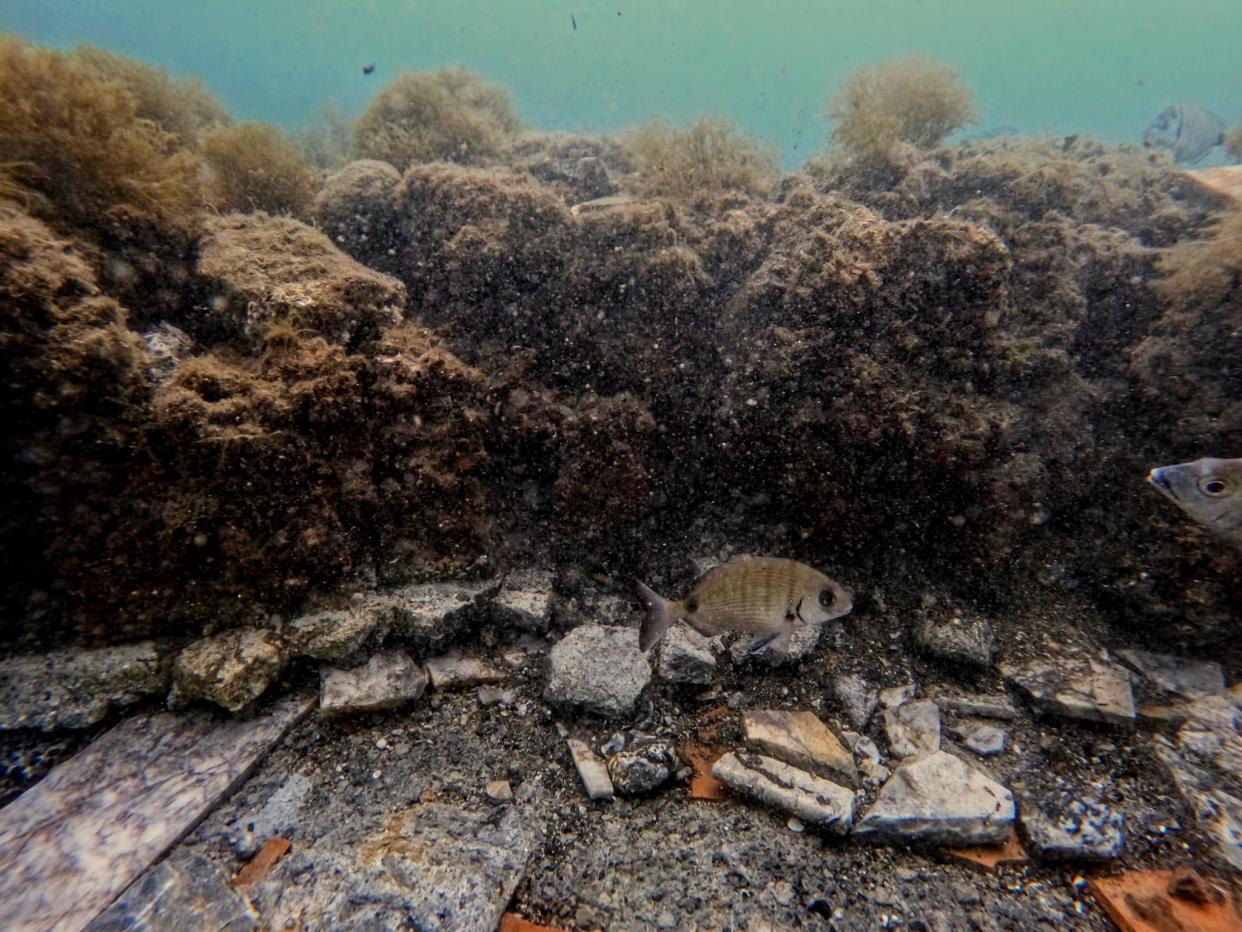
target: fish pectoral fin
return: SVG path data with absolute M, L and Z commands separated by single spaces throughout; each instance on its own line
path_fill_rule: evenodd
M 778 632 L 754 637 L 747 646 L 746 652 L 749 654 L 755 654 L 760 652 L 767 648 L 780 638 L 782 633 Z
M 683 620 L 694 630 L 705 637 L 711 638 L 716 637 L 724 633 L 722 629 L 716 627 L 700 619 L 683 616 Z
M 747 652 L 753 654 L 764 650 L 783 651 L 788 649 L 793 634 L 797 627 L 792 618 L 786 618 L 779 629 L 774 632 L 755 637 L 748 647 Z

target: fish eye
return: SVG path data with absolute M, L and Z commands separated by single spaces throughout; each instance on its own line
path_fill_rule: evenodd
M 1199 490 L 1208 497 L 1217 498 L 1229 495 L 1233 490 L 1233 482 L 1229 478 L 1218 476 L 1209 476 L 1199 479 L 1198 486 Z
M 818 600 L 821 607 L 825 609 L 832 609 L 836 602 L 836 594 L 832 589 L 828 588 L 820 589 Z

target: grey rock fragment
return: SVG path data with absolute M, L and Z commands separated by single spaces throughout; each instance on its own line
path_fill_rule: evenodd
M 454 653 L 427 660 L 425 664 L 432 688 L 439 690 L 462 688 L 498 683 L 506 679 L 508 674 L 485 661 Z
M 945 751 L 936 752 L 904 761 L 881 790 L 874 804 L 854 829 L 854 834 L 903 843 L 923 843 L 945 845 L 1001 844 L 1008 836 L 1015 820 L 1014 800 L 1010 791 L 979 770 Z
M 916 634 L 916 641 L 920 648 L 929 654 L 945 661 L 966 663 L 986 667 L 991 665 L 995 654 L 995 641 L 989 624 L 985 619 L 960 613 L 953 613 L 947 617 L 936 619 L 928 618 L 919 627 Z
M 271 631 L 240 628 L 194 642 L 176 657 L 173 674 L 173 688 L 168 702 L 175 708 L 197 699 L 210 701 L 232 712 L 241 711 L 258 698 L 279 675 L 287 659 L 280 641 Z
M 857 785 L 858 775 L 853 756 L 836 736 L 813 712 L 806 711 L 755 710 L 743 714 L 743 727 L 747 743 L 768 755 L 800 769 L 845 782 L 849 786 Z
M 1023 798 L 1020 808 L 1020 822 L 1030 850 L 1044 860 L 1110 860 L 1121 856 L 1125 840 L 1123 816 L 1097 801 L 1086 799 L 1078 792 L 1063 787 L 1049 797 L 1041 799 Z
M 878 786 L 890 777 L 891 772 L 888 768 L 882 765 L 882 757 L 878 747 L 872 739 L 854 732 L 844 731 L 843 737 L 851 748 L 857 761 L 863 784 L 867 786 Z
M 855 797 L 853 791 L 764 755 L 737 752 L 726 754 L 715 763 L 712 773 L 715 778 L 737 792 L 783 811 L 810 825 L 814 825 L 835 834 L 846 834 L 853 820 Z
M 328 661 L 340 660 L 359 650 L 373 634 L 377 634 L 382 622 L 375 612 L 359 610 L 328 610 L 302 616 L 291 621 L 283 633 L 285 644 L 292 655 Z
M 295 835 L 303 804 L 311 788 L 311 780 L 301 773 L 292 775 L 277 788 L 259 810 L 238 820 L 239 829 L 228 838 L 238 855 L 244 858 L 252 857 L 268 838 Z
M 1215 843 L 1222 857 L 1237 871 L 1242 871 L 1242 798 L 1223 789 L 1220 774 L 1190 762 L 1162 735 L 1155 739 L 1157 755 L 1172 774 L 1182 796 L 1194 812 L 1198 825 Z
M 162 693 L 168 686 L 168 665 L 162 661 L 153 642 L 148 642 L 91 650 L 65 650 L 0 660 L 0 729 L 39 728 L 46 731 L 58 728 L 84 728 L 101 721 L 111 708 L 132 704 L 144 696 Z
M 965 747 L 981 756 L 993 756 L 1004 752 L 1008 736 L 1007 732 L 995 726 L 986 724 L 974 724 L 954 729 L 961 738 Z
M 629 751 L 620 751 L 611 755 L 607 763 L 608 774 L 616 792 L 622 795 L 636 795 L 649 792 L 668 781 L 677 768 L 678 758 L 670 744 L 658 741 L 646 744 Z
M 129 932 L 134 929 L 155 932 L 171 929 L 209 929 L 224 932 L 241 932 L 257 928 L 259 918 L 247 900 L 230 886 L 228 880 L 213 862 L 192 850 L 181 848 L 149 870 L 123 892 L 119 898 L 86 927 L 89 932 Z
M 1123 668 L 1108 662 L 1064 651 L 1050 657 L 1036 659 L 1022 665 L 1002 664 L 1000 670 L 1006 681 L 1024 691 L 1036 710 L 1043 713 L 1112 724 L 1129 725 L 1135 721 L 1136 714 L 1129 673 Z
M 1199 661 L 1131 649 L 1124 649 L 1116 652 L 1118 657 L 1134 670 L 1165 691 L 1193 699 L 1220 693 L 1226 689 L 1223 670 L 1220 664 L 1210 661 Z
M 863 678 L 856 674 L 848 674 L 835 679 L 832 684 L 832 696 L 844 712 L 852 727 L 862 730 L 867 725 L 878 703 L 878 692 L 869 686 Z
M 1003 694 L 996 695 L 937 695 L 934 699 L 943 711 L 962 715 L 1003 720 L 1016 719 L 1017 711 L 1007 696 Z
M 543 572 L 527 572 L 511 576 L 502 590 L 492 600 L 489 607 L 492 623 L 500 627 L 514 627 L 533 632 L 545 631 L 550 626 L 554 598 L 552 573 Z
M 941 726 L 939 706 L 933 701 L 924 699 L 907 702 L 894 708 L 887 708 L 884 713 L 885 730 L 891 755 L 899 758 L 939 751 L 941 739 Z
M 747 635 L 739 638 L 730 646 L 730 656 L 735 664 L 753 661 L 765 666 L 774 666 L 798 661 L 812 653 L 818 645 L 823 625 L 807 625 L 793 633 L 785 647 L 779 647 L 773 642 L 758 651 L 751 651 L 750 646 L 753 639 Z
M 194 340 L 182 330 L 170 323 L 164 321 L 143 332 L 143 338 L 152 357 L 152 362 L 148 369 L 148 374 L 152 382 L 157 386 L 168 380 L 176 371 L 182 360 L 191 354 L 194 348 Z
M 880 708 L 885 709 L 897 707 L 917 696 L 917 686 L 912 682 L 880 690 L 878 696 Z
M 415 650 L 426 651 L 442 650 L 452 641 L 461 636 L 481 621 L 485 613 L 484 604 L 488 596 L 496 591 L 495 580 L 477 583 L 436 583 L 404 587 L 389 594 L 393 612 L 393 633 Z
M 586 742 L 579 739 L 569 738 L 567 742 L 574 762 L 588 796 L 592 800 L 612 799 L 614 795 L 614 789 L 609 772 L 603 761 L 597 757 Z
M 668 682 L 707 685 L 712 682 L 717 666 L 716 658 L 711 649 L 711 641 L 686 625 L 678 624 L 669 629 L 661 642 L 658 669 L 659 678 Z
M 620 716 L 631 710 L 639 695 L 651 679 L 652 671 L 646 656 L 638 649 L 638 633 L 637 629 L 585 625 L 572 630 L 552 648 L 549 658 L 549 675 L 544 695 L 547 700 L 558 705 L 578 708 L 606 716 Z
M 397 708 L 420 697 L 426 686 L 426 673 L 403 652 L 376 654 L 364 665 L 350 670 L 330 669 L 322 673 L 320 708 L 330 719 Z

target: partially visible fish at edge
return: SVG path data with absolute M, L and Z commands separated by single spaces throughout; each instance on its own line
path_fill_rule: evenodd
M 1175 162 L 1193 164 L 1201 160 L 1215 147 L 1223 142 L 1224 124 L 1219 117 L 1195 103 L 1183 102 L 1166 107 L 1149 125 L 1144 133 L 1143 140 L 1145 146 L 1171 149 Z
M 1154 468 L 1149 473 L 1146 480 L 1201 525 L 1236 545 L 1242 547 L 1242 458 L 1203 458 L 1190 462 Z
M 753 635 L 750 651 L 757 651 L 772 643 L 777 650 L 784 648 L 794 632 L 809 625 L 818 624 L 846 615 L 853 609 L 852 593 L 830 578 L 805 564 L 782 558 L 754 558 L 718 566 L 701 576 L 682 600 L 665 599 L 639 581 L 638 593 L 648 611 L 640 631 L 640 650 L 648 651 L 676 620 L 684 620 L 703 635 L 710 637 L 729 631 Z

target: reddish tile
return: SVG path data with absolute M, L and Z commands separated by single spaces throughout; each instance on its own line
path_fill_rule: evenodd
M 568 932 L 560 927 L 554 927 L 536 924 L 515 912 L 506 912 L 502 916 L 497 932 Z
M 275 865 L 291 848 L 291 842 L 288 838 L 274 837 L 266 840 L 260 850 L 248 864 L 244 866 L 231 883 L 235 887 L 240 887 L 252 885 L 263 879 Z
M 1123 932 L 1242 932 L 1242 924 L 1232 894 L 1221 889 L 1221 902 L 1200 903 L 1190 899 L 1171 896 L 1168 891 L 1175 872 L 1171 870 L 1129 871 L 1119 876 L 1093 879 L 1089 884 L 1090 889 L 1109 916 Z
M 952 858 L 984 872 L 991 872 L 999 866 L 1013 866 L 1025 864 L 1030 860 L 1014 832 L 1004 844 L 997 846 L 978 846 L 956 849 L 949 849 L 945 852 Z
M 692 799 L 718 801 L 728 798 L 728 789 L 711 775 L 712 766 L 725 753 L 725 749 L 695 742 L 687 742 L 680 750 L 680 756 L 690 764 L 694 772 L 690 785 Z

